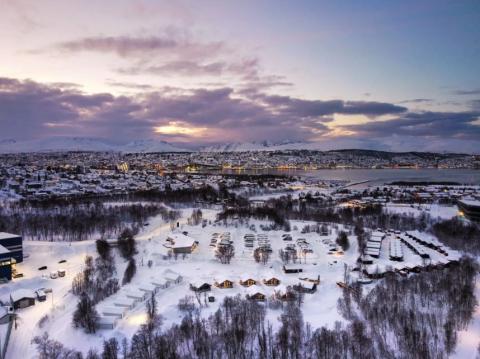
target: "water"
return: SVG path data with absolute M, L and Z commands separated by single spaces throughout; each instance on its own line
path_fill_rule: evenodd
M 326 169 L 314 170 L 277 170 L 270 169 L 266 170 L 230 171 L 221 171 L 225 173 L 262 174 L 274 174 L 296 176 L 304 178 L 319 180 L 338 180 L 347 181 L 353 183 L 368 181 L 362 186 L 373 186 L 386 184 L 395 181 L 434 181 L 438 182 L 442 181 L 455 182 L 462 184 L 467 184 L 480 185 L 480 170 L 458 169 L 344 169 L 334 169 L 330 170 Z

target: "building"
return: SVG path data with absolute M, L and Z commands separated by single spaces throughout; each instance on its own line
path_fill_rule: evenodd
M 16 263 L 19 263 L 23 262 L 23 245 L 22 236 L 3 232 L 0 232 L 0 245 L 7 249 L 9 251 L 12 258 L 15 259 Z
M 10 294 L 10 297 L 11 303 L 14 309 L 20 309 L 35 305 L 35 301 L 36 295 L 33 290 L 25 289 L 18 289 Z
M 466 218 L 471 220 L 474 221 L 479 221 L 480 223 L 480 200 L 462 199 L 457 201 L 457 204 L 460 211 Z
M 198 242 L 192 238 L 188 236 L 181 233 L 172 233 L 167 236 L 165 247 L 169 248 L 176 254 L 180 254 L 184 253 L 188 254 L 192 253 L 197 246 Z

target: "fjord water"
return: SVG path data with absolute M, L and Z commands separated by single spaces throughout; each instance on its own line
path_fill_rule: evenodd
M 461 184 L 480 185 L 480 170 L 464 169 L 437 169 L 429 168 L 427 169 L 334 169 L 304 170 L 275 170 L 271 169 L 263 170 L 254 170 L 238 172 L 239 171 L 228 171 L 232 173 L 265 174 L 272 174 L 298 176 L 309 179 L 322 180 L 337 180 L 346 181 L 353 183 L 368 181 L 363 184 L 363 186 L 370 186 L 381 185 L 397 181 L 416 181 L 449 182 L 456 182 Z M 227 171 L 222 172 L 227 173 Z

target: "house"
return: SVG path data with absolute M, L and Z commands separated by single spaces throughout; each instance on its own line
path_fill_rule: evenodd
M 113 330 L 115 327 L 118 321 L 118 318 L 111 316 L 102 316 L 100 317 L 99 317 L 96 323 L 97 330 L 98 329 L 106 329 Z
M 169 283 L 174 284 L 178 284 L 182 282 L 183 281 L 183 277 L 179 274 L 169 269 L 168 269 L 163 272 L 164 279 L 165 278 Z
M 282 285 L 279 289 L 275 291 L 275 298 L 276 298 L 282 301 L 291 301 L 295 300 L 297 296 L 295 294 L 290 286 L 286 287 Z
M 298 273 L 303 272 L 303 268 L 297 265 L 284 265 L 283 268 L 284 273 L 289 274 L 294 273 Z
M 203 282 L 196 282 L 190 284 L 190 289 L 195 292 L 198 293 L 207 292 L 211 290 L 211 286 L 209 283 Z
M 125 307 L 113 306 L 108 306 L 110 307 L 105 307 L 101 309 L 101 314 L 106 317 L 114 317 L 119 319 L 123 318 L 127 310 Z
M 15 309 L 19 309 L 24 308 L 35 305 L 35 300 L 36 296 L 33 290 L 27 289 L 18 289 L 10 294 L 10 297 L 11 303 L 14 308 Z
M 19 235 L 2 232 L 0 232 L 0 245 L 7 249 L 10 253 L 12 259 L 13 258 L 15 263 L 23 262 L 23 241 L 21 236 Z
M 133 309 L 135 305 L 136 302 L 134 298 L 121 297 L 114 299 L 113 304 L 114 306 L 121 307 L 129 309 Z
M 269 277 L 263 280 L 263 283 L 268 286 L 278 286 L 280 284 L 280 280 L 278 278 L 271 276 L 273 277 Z
M 172 233 L 167 236 L 166 242 L 167 242 L 164 246 L 171 249 L 174 254 L 191 254 L 198 245 L 198 241 L 194 240 L 193 238 L 186 235 L 182 233 Z
M 214 284 L 216 287 L 224 289 L 231 288 L 233 288 L 233 282 L 227 279 L 220 279 L 222 280 L 217 280 Z
M 257 301 L 265 301 L 266 297 L 264 293 L 259 292 L 257 288 L 253 287 L 249 287 L 247 291 L 247 293 L 246 298 L 250 300 Z
M 245 278 L 241 278 L 239 282 L 240 284 L 241 285 L 245 287 L 249 287 L 257 284 L 257 281 L 249 277 L 243 277 Z
M 309 283 L 300 283 L 298 284 L 293 286 L 293 289 L 300 293 L 305 293 L 312 294 L 316 292 L 317 288 L 317 284 L 312 282 L 307 282 Z

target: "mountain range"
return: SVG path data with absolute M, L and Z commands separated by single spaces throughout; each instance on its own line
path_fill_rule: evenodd
M 175 146 L 166 142 L 152 139 L 140 140 L 133 141 L 123 145 L 113 144 L 104 141 L 100 139 L 80 137 L 49 137 L 49 138 L 30 140 L 19 140 L 9 139 L 0 141 L 0 153 L 16 153 L 39 152 L 89 151 L 96 152 L 112 152 L 135 153 L 174 152 L 185 152 L 186 150 Z

